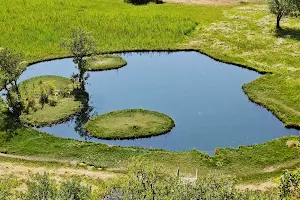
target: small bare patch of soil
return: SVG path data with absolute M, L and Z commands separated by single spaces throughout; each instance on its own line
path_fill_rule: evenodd
M 279 186 L 276 183 L 272 181 L 268 181 L 263 183 L 257 184 L 242 185 L 238 185 L 237 188 L 238 189 L 243 191 L 247 190 L 254 191 L 267 191 L 271 189 L 273 189 Z

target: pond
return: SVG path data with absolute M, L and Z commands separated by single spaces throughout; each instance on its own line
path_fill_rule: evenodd
M 271 113 L 265 109 L 249 101 L 247 97 L 242 90 L 242 85 L 260 77 L 258 73 L 232 65 L 221 63 L 197 52 L 155 53 L 130 53 L 120 54 L 129 64 L 118 70 L 95 72 L 89 72 L 90 76 L 87 82 L 86 89 L 90 96 L 89 104 L 91 108 L 79 117 L 74 118 L 67 122 L 50 127 L 39 128 L 39 130 L 61 137 L 93 141 L 114 145 L 127 146 L 135 146 L 151 148 L 160 148 L 177 151 L 194 149 L 213 154 L 216 147 L 237 147 L 241 145 L 248 145 L 265 142 L 269 140 L 287 135 L 298 135 L 298 130 L 285 128 L 281 122 Z M 102 114 L 110 111 L 130 108 L 141 108 L 165 113 L 175 120 L 176 126 L 170 133 L 156 137 L 132 140 L 100 140 L 83 135 L 81 127 L 91 115 Z M 22 74 L 19 81 L 42 75 L 56 75 L 69 77 L 77 70 L 71 59 L 61 59 L 32 65 Z

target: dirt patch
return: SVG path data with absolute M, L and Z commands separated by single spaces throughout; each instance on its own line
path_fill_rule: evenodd
M 80 169 L 68 168 L 66 167 L 58 168 L 34 167 L 23 165 L 6 162 L 2 162 L 4 163 L 0 163 L 0 176 L 5 175 L 11 174 L 17 177 L 17 178 L 24 179 L 28 178 L 31 174 L 43 173 L 45 172 L 49 173 L 58 179 L 60 179 L 60 177 L 77 175 L 78 176 L 83 176 L 92 179 L 100 179 L 105 180 L 117 177 L 114 173 L 105 172 L 101 171 L 92 171 Z
M 265 182 L 260 184 L 254 185 L 255 184 L 243 185 L 239 185 L 238 184 L 237 189 L 244 191 L 246 190 L 255 191 L 267 191 L 271 189 L 273 189 L 277 187 L 278 187 L 278 183 L 277 185 L 274 181 L 267 181 L 269 182 Z
M 238 5 L 246 3 L 257 2 L 264 2 L 261 0 L 164 0 L 164 2 L 169 3 L 187 4 L 192 5 L 212 5 L 219 6 L 234 5 Z

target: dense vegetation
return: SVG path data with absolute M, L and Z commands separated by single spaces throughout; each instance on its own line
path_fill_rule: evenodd
M 129 109 L 125 110 L 115 111 L 101 115 L 95 117 L 91 119 L 86 123 L 85 128 L 91 135 L 98 138 L 107 139 L 127 139 L 149 137 L 159 135 L 169 132 L 175 125 L 174 121 L 168 116 L 164 114 L 158 112 L 146 110 L 138 109 Z

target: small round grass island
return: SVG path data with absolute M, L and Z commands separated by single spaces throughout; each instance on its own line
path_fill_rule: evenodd
M 84 128 L 91 136 L 101 139 L 108 139 L 112 140 L 123 139 L 130 139 L 143 138 L 160 135 L 170 132 L 175 125 L 173 119 L 166 115 L 158 112 L 140 109 L 127 109 L 125 110 L 115 111 L 94 117 L 87 122 Z
M 122 57 L 115 55 L 110 55 L 106 54 L 108 55 L 98 55 L 86 58 L 86 64 L 85 69 L 88 71 L 102 71 L 107 70 L 118 69 L 127 65 L 127 63 Z
M 53 125 L 68 119 L 71 116 L 81 111 L 83 106 L 81 102 L 75 98 L 72 94 L 73 82 L 68 78 L 57 76 L 47 75 L 45 76 L 40 76 L 29 79 L 24 81 L 19 84 L 19 88 L 22 98 L 25 103 L 25 110 L 20 117 L 20 120 L 24 123 L 33 126 L 46 126 Z M 44 103 L 41 103 L 41 99 L 42 95 L 44 98 Z

